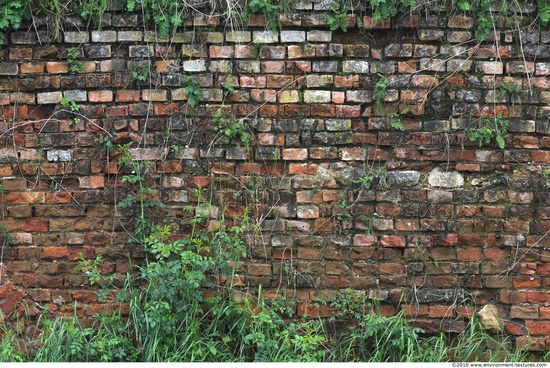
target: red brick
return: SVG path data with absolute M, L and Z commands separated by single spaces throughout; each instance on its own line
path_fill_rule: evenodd
M 47 62 L 46 65 L 46 69 L 47 73 L 54 74 L 58 74 L 67 73 L 69 72 L 69 68 L 67 64 L 63 62 Z
M 119 117 L 128 116 L 128 106 L 111 106 L 113 107 L 108 107 L 106 110 L 106 116 L 111 117 Z
M 519 323 L 506 321 L 505 320 L 504 325 L 505 330 L 508 334 L 513 335 L 520 336 L 525 334 L 525 330 L 523 325 Z
M 550 322 L 544 322 L 526 321 L 526 326 L 532 335 L 549 335 L 550 333 Z
M 457 260 L 461 261 L 472 262 L 477 262 L 481 261 L 482 257 L 481 250 L 479 249 L 457 249 Z
M 407 74 L 416 73 L 418 70 L 418 61 L 414 60 L 408 60 L 406 61 L 398 61 L 398 72 L 403 74 Z
M 336 230 L 336 223 L 334 219 L 330 218 L 317 218 L 319 219 L 315 219 L 315 230 L 318 231 L 322 232 L 327 231 L 332 231 Z
M 102 91 L 89 91 L 88 94 L 88 100 L 91 102 L 109 102 L 113 101 L 113 92 L 109 90 L 104 90 Z
M 348 76 L 334 76 L 334 87 L 337 88 L 358 88 L 359 84 L 359 76 L 357 75 L 352 75 Z
M 380 266 L 380 273 L 383 274 L 395 275 L 398 274 L 404 274 L 405 272 L 405 266 L 401 264 L 397 263 L 382 263 Z
M 353 118 L 360 117 L 361 115 L 361 106 L 357 105 L 356 106 L 346 105 L 336 105 L 335 108 L 335 116 L 341 118 Z
M 181 161 L 177 160 L 168 160 L 170 161 L 166 161 L 157 163 L 157 172 L 160 173 L 169 173 L 167 174 L 181 173 L 182 171 L 182 165 Z
M 357 247 L 357 246 L 362 247 L 375 245 L 377 241 L 377 240 L 376 236 L 372 235 L 360 234 L 356 234 L 353 238 L 353 245 Z
M 426 305 L 416 305 L 412 304 L 414 305 L 403 305 L 401 306 L 402 310 L 405 310 L 406 315 L 408 318 L 427 317 L 429 312 L 429 307 Z
M 507 260 L 510 256 L 510 251 L 508 250 L 492 248 L 489 248 L 484 250 L 484 260 L 488 261 L 492 261 L 501 262 Z
M 130 90 L 120 90 L 116 91 L 116 101 L 119 102 L 138 102 L 140 99 L 140 91 Z
M 475 307 L 471 306 L 458 306 L 457 309 L 457 315 L 460 317 L 462 317 L 470 319 L 475 313 Z
M 5 316 L 10 314 L 23 299 L 24 295 L 21 291 L 17 289 L 14 285 L 10 283 L 6 283 L 0 287 L 0 309 Z
M 532 160 L 533 162 L 538 163 L 546 163 L 550 162 L 550 151 L 533 151 L 532 153 L 531 151 Z
M 541 281 L 540 277 L 528 276 L 530 277 L 522 276 L 516 276 L 518 277 L 514 277 L 513 284 L 515 289 L 522 289 L 537 288 L 541 287 Z
M 74 260 L 80 257 L 80 255 L 87 259 L 93 258 L 95 257 L 95 253 L 94 248 L 86 247 L 69 247 L 69 259 Z
M 262 61 L 261 63 L 261 67 L 262 73 L 271 74 L 283 73 L 285 69 L 285 65 L 284 61 Z
M 105 186 L 105 177 L 103 176 L 89 176 L 87 177 L 80 177 L 79 180 L 79 187 L 82 188 L 88 189 L 99 188 L 104 188 Z
M 382 235 L 380 238 L 380 242 L 382 246 L 387 247 L 405 247 L 406 243 L 405 238 L 401 236 L 391 235 Z
M 550 319 L 550 307 L 546 306 L 540 306 L 539 311 L 539 315 L 540 319 Z
M 231 174 L 231 175 L 235 173 L 235 164 L 233 163 L 211 163 L 213 162 L 209 163 L 209 171 L 215 174 Z
M 401 212 L 401 208 L 399 205 L 393 204 L 378 204 L 380 205 L 376 205 L 376 211 L 380 216 L 387 217 L 395 217 L 399 216 Z
M 190 176 L 188 179 L 188 184 L 190 188 L 206 188 L 210 187 L 212 179 L 208 176 Z
M 21 64 L 21 74 L 39 74 L 44 73 L 45 67 L 44 63 L 38 62 L 27 62 L 29 63 L 25 63 Z
M 428 316 L 431 318 L 455 318 L 456 316 L 456 311 L 454 307 L 452 306 L 439 306 L 435 305 L 437 306 L 430 306 L 429 308 L 429 312 Z
M 550 303 L 550 295 L 549 293 L 537 292 L 527 292 L 526 295 L 526 300 L 528 303 L 539 304 L 545 304 Z
M 241 88 L 266 88 L 267 84 L 267 77 L 265 76 L 253 76 L 243 75 L 245 76 L 240 76 L 240 84 Z
M 28 219 L 24 221 L 22 221 L 22 226 L 23 224 L 22 230 L 35 233 L 46 232 L 50 231 L 49 230 L 49 223 L 47 219 Z M 16 228 L 12 227 L 10 228 L 16 230 L 14 229 Z
M 74 300 L 86 303 L 90 303 L 97 302 L 98 298 L 97 293 L 92 291 L 86 290 L 84 290 L 74 291 L 73 296 Z
M 336 289 L 347 288 L 349 285 L 349 281 L 347 277 L 345 276 L 323 276 L 322 279 L 322 285 L 327 288 L 338 288 Z
M 317 172 L 317 166 L 316 164 L 300 163 L 301 164 L 294 163 L 290 163 L 289 166 L 289 174 L 294 175 L 315 175 Z
M 290 148 L 288 149 L 284 149 L 282 150 L 282 154 L 283 160 L 303 161 L 307 159 L 308 155 L 308 151 L 307 149 L 299 148 Z
M 261 164 L 257 163 L 238 163 L 235 170 L 236 174 L 260 174 L 261 170 Z
M 155 104 L 153 108 L 153 113 L 158 116 L 159 114 L 160 116 L 167 115 L 171 115 L 179 111 L 181 106 L 177 103 L 171 103 L 169 104 Z

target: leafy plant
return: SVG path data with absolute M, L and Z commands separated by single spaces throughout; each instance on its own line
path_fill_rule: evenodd
M 132 172 L 122 177 L 122 182 L 126 182 L 130 184 L 138 184 L 137 193 L 129 192 L 122 200 L 117 203 L 118 207 L 127 208 L 135 205 L 139 205 L 139 213 L 135 219 L 134 235 L 130 240 L 134 242 L 140 242 L 144 241 L 146 237 L 150 235 L 153 229 L 152 223 L 146 218 L 145 213 L 147 208 L 159 207 L 162 208 L 166 206 L 162 203 L 154 198 L 154 190 L 145 184 L 145 173 L 150 164 L 149 162 L 135 160 L 131 153 L 130 148 L 133 142 L 126 143 L 128 144 L 118 146 L 121 156 L 118 162 L 121 165 L 130 167 Z
M 280 26 L 280 25 L 277 19 L 279 14 L 283 12 L 283 6 L 276 1 L 272 0 L 250 0 L 247 7 L 245 7 L 242 16 L 243 19 L 247 19 L 250 13 L 264 14 L 267 20 L 268 26 L 272 31 L 277 32 Z
M 470 1 L 468 0 L 453 0 L 453 4 L 460 10 L 465 11 L 469 11 L 471 8 Z
M 107 155 L 108 154 L 112 153 L 115 149 L 115 145 L 114 144 L 108 135 L 104 135 L 103 138 L 97 140 L 100 146 L 100 152 L 101 152 Z
M 71 109 L 69 110 L 74 112 L 80 110 L 80 106 L 74 100 L 70 100 L 66 97 L 68 96 L 63 96 L 60 102 L 60 105 L 64 107 Z
M 409 9 L 413 9 L 416 5 L 416 0 L 369 0 L 371 6 L 373 10 L 373 18 L 376 20 L 386 19 L 394 16 L 401 12 L 404 12 Z
M 333 2 L 332 1 L 330 11 L 327 15 L 327 25 L 331 31 L 335 31 L 341 28 L 345 32 L 347 32 L 347 27 L 349 19 L 349 14 L 348 16 L 349 9 L 347 6 L 339 7 L 337 3 Z
M 188 97 L 188 105 L 192 107 L 196 107 L 202 102 L 203 98 L 200 87 L 194 77 L 186 76 L 182 82 L 183 86 Z
M 5 33 L 11 29 L 18 29 L 23 21 L 31 17 L 30 9 L 30 5 L 32 2 L 32 0 L 0 0 L 0 44 L 4 44 Z
M 235 88 L 231 85 L 227 83 L 223 83 L 222 88 L 223 86 L 224 92 L 224 97 L 225 97 L 229 94 L 235 91 Z
M 98 284 L 100 287 L 98 291 L 98 301 L 101 302 L 105 301 L 108 297 L 110 293 L 110 289 L 116 288 L 114 282 L 116 279 L 116 274 L 104 275 L 99 271 L 99 267 L 102 262 L 102 257 L 97 257 L 93 260 L 89 259 L 85 259 L 80 252 L 76 260 L 80 263 L 76 266 L 76 269 L 83 272 L 87 275 L 90 285 Z M 124 299 L 117 297 L 117 301 L 120 302 Z
M 84 65 L 82 61 L 78 60 L 78 58 L 80 55 L 80 51 L 76 49 L 67 49 L 67 62 L 69 69 L 70 74 L 74 74 L 81 71 Z
M 401 114 L 397 113 L 393 113 L 388 116 L 388 117 L 390 121 L 390 124 L 393 128 L 401 131 L 405 131 L 405 127 L 402 121 L 401 120 Z
M 146 82 L 150 80 L 155 79 L 157 76 L 156 72 L 153 71 L 150 64 L 146 64 L 141 66 L 142 67 L 138 70 L 133 70 L 130 74 L 130 80 L 133 81 L 142 82 Z
M 488 15 L 483 12 L 478 14 L 477 22 L 476 39 L 479 41 L 484 41 L 488 36 L 494 29 L 494 20 L 491 15 Z
M 27 357 L 17 349 L 18 343 L 17 343 L 15 334 L 11 331 L 7 329 L 5 325 L 0 325 L 0 337 L 1 335 L 0 344 L 0 362 L 25 362 L 27 359 Z
M 503 137 L 507 132 L 509 123 L 500 113 L 493 117 L 481 117 L 478 122 L 479 126 L 477 129 L 467 128 L 466 133 L 470 141 L 479 143 L 479 147 L 482 147 L 484 143 L 488 144 L 494 139 L 500 149 L 504 149 L 505 145 L 505 141 Z
M 518 94 L 522 91 L 522 87 L 521 84 L 506 83 L 501 80 L 500 79 L 499 84 L 501 87 L 510 98 L 513 106 L 517 103 L 520 104 L 522 103 L 521 96 Z
M 229 143 L 235 140 L 235 144 L 239 147 L 243 146 L 246 147 L 250 146 L 250 144 L 254 139 L 253 135 L 250 133 L 249 128 L 244 121 L 237 121 L 234 115 L 227 119 L 223 117 L 223 112 L 221 108 L 217 110 L 213 120 L 216 125 L 215 130 L 220 131 L 223 135 L 225 143 Z
M 387 83 L 386 80 L 385 76 L 379 74 L 380 79 L 376 82 L 375 87 L 373 93 L 373 97 L 375 101 L 375 108 L 378 114 L 383 114 L 384 110 L 384 103 L 386 96 Z
M 349 203 L 345 200 L 341 200 L 343 201 L 338 202 L 336 206 L 337 212 L 337 219 L 342 225 L 341 231 L 342 230 L 350 223 L 352 216 L 349 211 Z
M 375 179 L 382 179 L 386 177 L 387 171 L 385 167 L 381 167 L 375 170 L 371 170 L 366 174 L 358 178 L 353 180 L 353 183 L 358 185 L 357 191 L 366 190 L 370 189 Z
M 103 14 L 107 11 L 108 5 L 107 0 L 88 0 L 90 1 L 81 2 L 79 8 L 81 17 L 85 19 L 90 19 L 96 17 L 98 25 L 101 26 L 101 18 Z
M 546 0 L 537 0 L 538 9 L 539 13 L 539 17 L 542 25 L 545 26 L 549 24 L 550 18 L 550 3 Z
M 163 37 L 173 34 L 177 28 L 183 24 L 186 7 L 183 3 L 177 1 L 163 0 L 127 0 L 126 5 L 128 11 L 133 12 L 138 7 L 142 8 L 145 19 L 147 22 L 152 21 L 158 27 L 159 33 Z

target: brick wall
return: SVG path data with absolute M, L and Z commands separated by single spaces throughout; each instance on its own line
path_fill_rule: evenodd
M 6 316 L 17 308 L 19 302 L 49 304 L 51 310 L 72 312 L 75 301 L 82 317 L 101 308 L 95 290 L 75 267 L 78 253 L 87 258 L 103 256 L 102 271 L 124 275 L 142 256 L 140 247 L 127 241 L 135 213 L 115 206 L 133 187 L 120 179 L 127 169 L 117 163 L 117 157 L 101 151 L 101 142 L 106 136 L 116 144 L 132 143 L 135 160 L 151 161 L 146 180 L 166 207 L 149 211 L 148 217 L 183 233 L 184 206 L 197 204 L 195 193 L 202 186 L 202 199 L 213 203 L 212 220 L 242 214 L 249 207 L 262 234 L 248 237 L 249 256 L 239 272 L 244 288 L 283 292 L 299 301 L 298 314 L 330 313 L 308 302 L 351 286 L 383 301 L 382 312 L 391 314 L 404 307 L 414 322 L 427 329 L 461 332 L 469 315 L 486 304 L 497 304 L 505 330 L 524 345 L 530 332 L 533 350 L 550 348 L 550 250 L 550 203 L 547 196 L 550 183 L 550 31 L 523 28 L 521 33 L 497 24 L 497 33 L 482 43 L 476 41 L 475 18 L 443 13 L 412 15 L 378 22 L 360 13 L 351 14 L 347 32 L 328 30 L 323 3 L 302 1 L 293 14 L 281 16 L 282 32 L 267 31 L 264 16 L 253 15 L 247 28 L 230 32 L 219 18 L 194 17 L 170 40 L 143 28 L 139 14 L 116 12 L 105 15 L 101 29 L 77 21 L 65 22 L 61 41 L 55 43 L 44 19 L 36 18 L 38 27 L 10 33 L 2 49 L 0 67 L 0 173 L 3 185 L 3 225 L 9 232 L 9 243 L 3 247 L 0 293 L 0 308 Z M 213 120 L 218 110 L 248 126 L 255 140 L 249 147 L 225 143 Z M 468 139 L 466 131 L 498 115 L 509 123 L 503 150 L 492 140 L 481 145 Z M 182 79 L 191 75 L 198 83 L 204 101 L 191 109 Z M 67 100 L 79 105 L 73 112 Z

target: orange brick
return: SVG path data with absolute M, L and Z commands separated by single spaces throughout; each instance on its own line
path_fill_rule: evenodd
M 35 74 L 44 73 L 45 68 L 44 63 L 38 62 L 28 62 L 30 63 L 25 63 L 21 64 L 21 74 Z
M 86 177 L 80 177 L 79 180 L 79 187 L 82 188 L 90 189 L 97 188 L 104 188 L 105 186 L 105 177 L 103 176 L 88 176 Z
M 56 259 L 68 257 L 69 253 L 67 248 L 65 247 L 45 247 L 44 250 L 44 258 L 49 259 Z
M 140 92 L 135 90 L 120 90 L 116 91 L 116 101 L 119 102 L 138 102 L 140 99 Z
M 308 155 L 308 151 L 307 149 L 299 148 L 292 148 L 288 149 L 284 149 L 282 150 L 282 154 L 283 160 L 285 160 L 302 161 L 307 160 Z
M 67 64 L 63 62 L 47 62 L 46 65 L 46 69 L 48 73 L 53 74 L 58 74 L 67 73 L 69 72 L 69 68 Z
M 88 92 L 88 100 L 91 102 L 109 102 L 113 101 L 113 92 L 109 90 L 104 90 L 102 91 L 92 91 Z

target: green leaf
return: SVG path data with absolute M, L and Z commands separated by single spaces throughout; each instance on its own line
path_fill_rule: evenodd
M 496 137 L 496 141 L 500 149 L 504 149 L 505 145 L 505 141 L 502 136 L 500 136 L 500 135 Z

